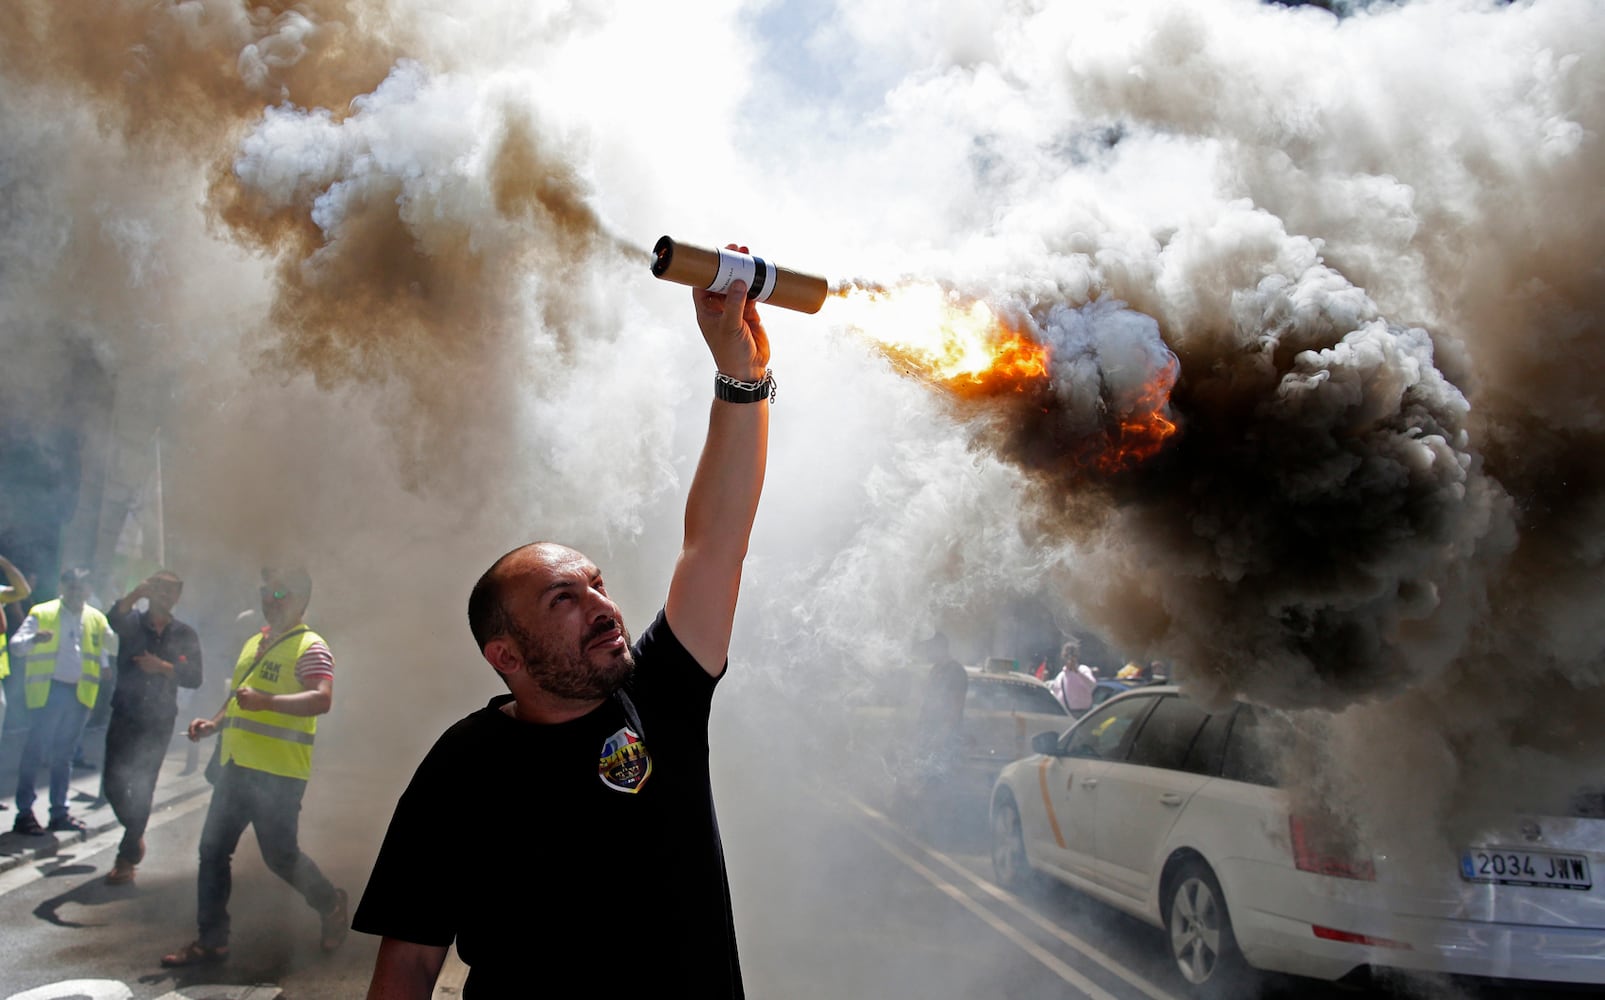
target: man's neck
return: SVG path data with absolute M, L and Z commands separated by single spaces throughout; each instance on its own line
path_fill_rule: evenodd
M 63 609 L 74 614 L 81 614 L 84 607 L 84 601 L 80 600 L 75 602 L 63 598 L 62 603 Z
M 172 622 L 174 616 L 169 612 L 161 612 L 153 609 L 147 611 L 146 618 L 148 625 L 159 633 L 164 631 L 167 626 Z
M 288 632 L 300 626 L 304 621 L 300 618 L 280 624 L 276 624 L 270 623 L 266 631 L 265 636 L 268 640 L 276 639 L 282 636 Z
M 581 701 L 558 697 L 543 691 L 515 693 L 514 700 L 503 705 L 501 710 L 516 720 L 523 722 L 548 725 L 566 722 L 585 716 L 603 704 L 606 698 Z

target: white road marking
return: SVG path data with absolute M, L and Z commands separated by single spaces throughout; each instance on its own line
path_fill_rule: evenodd
M 19 993 L 12 994 L 7 1000 L 65 1000 L 69 998 L 82 998 L 86 1000 L 129 1000 L 133 995 L 129 987 L 121 981 L 90 979 L 57 982 Z
M 54 871 L 100 852 L 116 847 L 121 841 L 122 829 L 114 828 L 84 840 L 60 845 L 56 853 L 0 874 L 0 897 L 38 881 Z M 153 814 L 146 829 L 155 829 L 206 806 L 210 800 L 209 795 L 194 795 L 172 806 Z
M 908 867 L 923 877 L 939 890 L 970 911 L 1015 945 L 1037 960 L 1091 1000 L 1119 1000 L 1114 995 L 1107 992 L 1046 949 L 1036 943 L 974 900 L 959 887 L 943 878 L 874 830 L 867 827 L 861 827 L 866 834 Z
M 163 995 L 155 1000 L 280 1000 L 284 992 L 277 986 L 270 984 L 257 984 L 255 985 L 210 985 L 186 986 Z
M 928 845 L 920 844 L 919 850 L 988 895 L 1014 910 L 1040 928 L 1153 1000 L 1181 1000 L 1088 942 L 1042 915 L 1012 893 L 976 875 L 953 859 Z M 898 829 L 885 814 L 849 795 L 848 800 L 867 817 L 891 829 Z M 929 874 L 916 862 L 911 866 L 933 881 L 940 876 Z M 888 847 L 902 861 L 908 856 L 897 849 Z M 1004 935 L 1017 942 L 1018 934 L 1010 928 L 1011 933 Z M 871 833 L 872 837 L 886 847 L 886 842 L 878 835 Z M 965 901 L 969 895 L 954 887 Z

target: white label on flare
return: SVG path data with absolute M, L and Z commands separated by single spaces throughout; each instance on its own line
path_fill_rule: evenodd
M 772 267 L 760 258 L 730 250 L 721 248 L 718 252 L 718 270 L 715 278 L 706 288 L 712 292 L 726 292 L 734 281 L 741 280 L 747 284 L 749 297 L 762 301 L 767 301 L 775 287 Z

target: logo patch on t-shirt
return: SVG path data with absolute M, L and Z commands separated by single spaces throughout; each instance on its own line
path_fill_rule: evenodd
M 626 726 L 604 741 L 599 761 L 599 776 L 605 785 L 621 792 L 632 793 L 638 792 L 652 772 L 652 762 L 645 745 L 638 734 Z

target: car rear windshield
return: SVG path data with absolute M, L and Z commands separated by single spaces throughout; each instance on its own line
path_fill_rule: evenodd
M 1046 687 L 1033 684 L 987 681 L 972 677 L 968 690 L 966 710 L 1014 712 L 1038 714 L 1067 715 L 1065 709 Z

